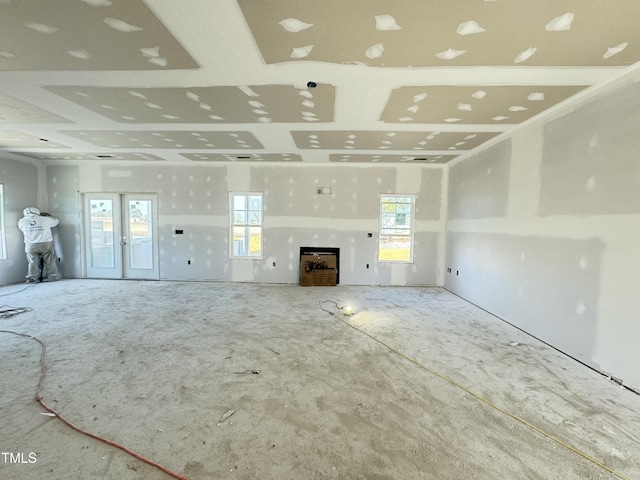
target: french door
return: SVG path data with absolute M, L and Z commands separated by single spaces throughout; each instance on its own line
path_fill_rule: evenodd
M 98 278 L 159 279 L 157 237 L 157 198 L 155 194 L 136 194 L 93 193 L 84 195 L 85 259 L 85 273 L 87 278 Z

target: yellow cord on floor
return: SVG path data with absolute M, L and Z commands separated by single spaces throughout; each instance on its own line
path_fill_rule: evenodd
M 337 320 L 374 341 L 383 346 L 395 354 L 424 370 L 441 379 L 461 389 L 482 402 L 500 412 L 514 419 L 544 436 L 554 441 L 569 450 L 577 454 L 613 475 L 623 480 L 630 480 L 629 478 L 602 463 L 576 448 L 563 441 L 515 414 L 500 407 L 456 381 L 441 374 L 427 367 L 416 360 L 400 352 L 384 342 L 348 322 L 329 311 Z

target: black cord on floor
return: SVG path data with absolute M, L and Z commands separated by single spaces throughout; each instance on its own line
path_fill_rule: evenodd
M 28 289 L 29 288 L 31 288 L 37 284 L 33 283 L 25 287 L 20 290 L 13 292 L 1 295 L 0 296 L 1 297 L 9 296 L 15 294 L 22 292 Z
M 32 308 L 28 307 L 13 307 L 8 305 L 0 306 L 0 319 L 4 319 L 12 317 L 19 314 L 29 312 L 33 310 Z

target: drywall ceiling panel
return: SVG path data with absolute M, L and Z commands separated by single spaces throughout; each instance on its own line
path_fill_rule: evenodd
M 229 162 L 229 161 L 236 162 L 250 161 L 255 162 L 298 162 L 302 161 L 302 156 L 295 154 L 232 154 L 198 153 L 181 153 L 182 156 L 193 161 L 211 161 L 216 162 L 220 161 Z
M 298 148 L 305 149 L 329 149 L 340 150 L 345 149 L 350 150 L 355 149 L 378 150 L 418 150 L 422 151 L 435 150 L 468 150 L 474 148 L 499 134 L 498 132 L 443 132 L 369 131 L 292 131 L 291 133 Z
M 269 64 L 292 61 L 313 61 L 395 67 L 456 66 L 464 65 L 595 66 L 630 65 L 640 60 L 640 42 L 636 42 L 640 21 L 640 3 L 636 0 L 512 0 L 506 1 L 452 0 L 402 0 L 394 2 L 375 0 L 345 2 L 341 0 L 272 0 L 265 9 L 263 0 L 239 0 L 240 7 L 265 61 Z
M 164 161 L 165 159 L 156 155 L 132 152 L 121 153 L 97 153 L 69 152 L 20 152 L 16 154 L 39 160 L 68 160 L 91 161 L 109 160 L 128 161 Z
M 107 117 L 117 122 L 128 123 L 220 123 L 329 122 L 333 120 L 335 95 L 333 86 L 319 84 L 315 89 L 299 88 L 288 85 L 232 86 L 177 88 L 112 88 L 69 86 L 52 86 L 47 89 L 90 110 Z
M 520 123 L 536 115 L 585 88 L 585 86 L 432 86 L 428 87 L 403 87 L 394 89 L 380 119 L 386 123 L 428 123 L 497 124 L 501 123 L 514 124 Z
M 61 133 L 94 145 L 105 148 L 112 148 L 191 149 L 262 149 L 263 147 L 252 133 L 240 131 L 236 132 L 188 131 L 124 131 L 102 130 L 62 130 Z
M 28 149 L 33 148 L 69 148 L 68 146 L 29 134 L 13 131 L 4 131 L 0 130 L 0 149 L 5 149 L 24 148 Z
M 361 154 L 330 154 L 330 162 L 351 163 L 405 163 L 405 162 L 417 164 L 418 163 L 445 163 L 457 157 L 457 155 L 383 155 Z
M 73 123 L 72 121 L 31 104 L 20 100 L 11 96 L 0 93 L 0 124 L 40 123 Z M 0 0 L 0 5 L 3 3 Z
M 1 0 L 0 5 L 0 30 L 2 37 L 0 44 L 0 70 L 137 70 L 160 69 L 193 69 L 199 66 L 151 11 L 142 0 Z

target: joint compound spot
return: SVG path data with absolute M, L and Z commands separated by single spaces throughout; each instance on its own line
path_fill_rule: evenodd
M 568 12 L 555 18 L 548 23 L 544 28 L 548 31 L 565 31 L 570 29 L 572 25 L 574 18 L 574 13 Z
M 537 49 L 538 48 L 530 47 L 528 49 L 524 51 L 519 53 L 514 59 L 514 63 L 521 63 L 527 60 L 536 53 Z
M 587 266 L 587 260 L 585 256 L 582 256 L 580 259 L 579 264 L 580 268 L 584 270 L 586 270 Z
M 135 91 L 129 91 L 128 93 L 132 96 L 142 99 L 145 99 L 145 101 L 147 97 L 143 94 L 139 92 Z
M 46 25 L 40 23 L 34 22 L 26 22 L 22 24 L 31 29 L 40 33 L 47 34 L 53 34 L 59 30 L 57 27 Z
M 460 103 L 459 103 L 457 107 L 458 110 L 463 111 L 472 111 L 472 107 L 470 104 Z
M 527 97 L 528 100 L 533 101 L 542 101 L 546 98 L 545 97 L 544 93 L 540 92 L 531 92 Z
M 466 50 L 458 50 L 450 48 L 446 50 L 438 53 L 437 52 L 436 56 L 441 59 L 446 60 L 451 60 L 456 58 L 466 53 Z
M 488 92 L 481 90 L 477 90 L 479 91 L 474 92 L 471 96 L 476 99 L 483 99 L 486 97 L 487 93 Z
M 152 58 L 148 59 L 148 62 L 156 65 L 164 67 L 168 65 L 168 60 L 165 58 Z
M 312 50 L 314 46 L 315 45 L 306 45 L 308 46 L 293 48 L 293 49 L 290 55 L 291 58 L 304 58 L 308 56 Z
M 420 93 L 422 94 L 415 95 L 413 98 L 413 102 L 416 103 L 420 102 L 427 98 L 427 93 Z
M 397 23 L 394 17 L 386 14 L 384 15 L 375 16 L 376 24 L 376 29 L 381 31 L 385 31 L 400 30 L 401 28 Z
M 625 42 L 613 47 L 608 48 L 606 52 L 603 55 L 603 59 L 607 59 L 623 51 L 628 46 L 628 42 Z
M 84 49 L 79 49 L 81 50 L 68 50 L 67 53 L 71 57 L 79 59 L 86 60 L 90 59 L 90 55 L 88 51 Z
M 472 20 L 471 21 L 464 22 L 458 25 L 457 32 L 458 34 L 463 36 L 481 33 L 487 31 L 480 26 L 477 22 Z
M 582 316 L 585 312 L 587 308 L 585 305 L 583 300 L 581 299 L 580 299 L 577 304 L 576 307 L 576 313 L 580 316 Z
M 122 20 L 114 18 L 106 18 L 102 21 L 110 27 L 120 32 L 125 33 L 130 33 L 144 30 L 142 28 L 134 25 L 129 24 Z
M 286 18 L 278 23 L 287 31 L 293 33 L 297 33 L 313 26 L 313 24 L 306 23 L 298 19 L 294 18 Z
M 384 48 L 382 44 L 375 44 L 368 48 L 365 54 L 368 58 L 372 59 L 381 57 L 384 51 Z
M 596 184 L 596 180 L 594 175 L 591 175 L 587 181 L 586 184 L 586 188 L 588 192 L 592 192 L 595 188 Z
M 112 2 L 109 0 L 81 0 L 87 4 L 96 7 L 105 7 L 112 6 Z

